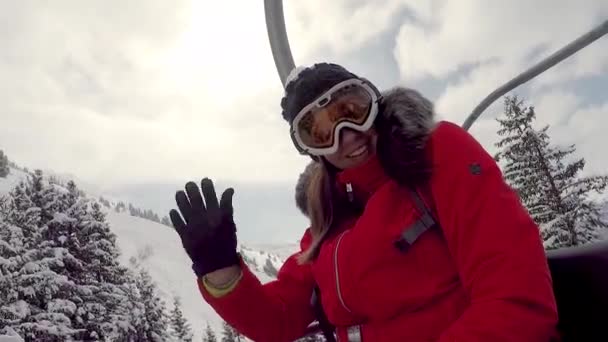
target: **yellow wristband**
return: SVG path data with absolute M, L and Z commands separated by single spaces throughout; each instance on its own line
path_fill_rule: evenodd
M 236 286 L 239 282 L 243 275 L 242 271 L 240 271 L 238 276 L 231 280 L 231 281 L 220 287 L 215 286 L 210 283 L 205 276 L 202 277 L 202 281 L 205 288 L 213 297 L 218 298 L 223 296 L 231 292 Z

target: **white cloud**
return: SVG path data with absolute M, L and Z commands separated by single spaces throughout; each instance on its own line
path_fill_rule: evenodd
M 402 25 L 395 49 L 395 54 L 401 68 L 402 76 L 408 80 L 415 80 L 427 76 L 441 78 L 463 66 L 497 59 L 515 61 L 524 60 L 534 49 L 542 47 L 551 52 L 592 28 L 592 23 L 608 14 L 608 6 L 607 2 L 588 0 L 575 2 L 564 0 L 537 0 L 533 2 L 520 0 L 506 2 L 499 1 L 463 0 L 442 2 L 437 5 L 432 16 L 426 18 L 429 22 L 424 27 L 415 22 L 407 22 Z
M 547 92 L 532 96 L 535 100 L 533 104 L 537 115 L 537 122 L 539 127 L 543 126 L 547 124 L 555 126 L 556 125 L 565 124 L 570 116 L 574 114 L 583 103 L 583 99 L 573 93 L 563 90 L 558 89 L 550 92 Z
M 241 181 L 264 182 L 294 180 L 308 159 L 295 153 L 280 113 L 281 88 L 268 44 L 263 3 L 250 1 L 180 1 L 140 0 L 114 7 L 104 2 L 89 3 L 71 1 L 48 5 L 28 1 L 4 3 L 0 8 L 0 39 L 4 42 L 0 54 L 0 144 L 18 163 L 69 172 L 100 184 L 183 179 L 205 175 Z M 412 84 L 431 75 L 442 81 L 449 80 L 435 105 L 441 115 L 460 124 L 482 97 L 526 66 L 531 52 L 539 46 L 550 52 L 589 28 L 590 20 L 608 12 L 605 1 L 557 2 L 547 0 L 485 3 L 480 0 L 444 1 L 385 0 L 379 1 L 284 1 L 288 33 L 297 64 L 340 56 L 357 52 L 368 42 L 383 36 L 405 8 L 416 17 L 404 23 L 396 40 L 395 54 L 405 82 Z M 576 75 L 602 72 L 608 63 L 605 50 L 598 46 L 577 56 L 572 65 L 555 73 L 563 84 Z M 478 136 L 491 136 L 494 122 L 481 120 L 471 130 Z M 501 110 L 500 102 L 489 109 L 489 114 Z M 460 73 L 461 66 L 470 66 L 470 72 Z M 369 65 L 382 71 L 387 65 Z M 37 143 L 35 148 L 23 142 Z
M 260 3 L 235 1 L 215 2 L 185 2 L 141 1 L 118 6 L 72 2 L 59 6 L 34 6 L 27 2 L 3 5 L 1 11 L 8 18 L 0 28 L 0 37 L 5 38 L 0 56 L 0 100 L 1 106 L 0 145 L 17 161 L 25 165 L 70 172 L 100 184 L 173 179 L 206 175 L 227 179 L 264 182 L 294 180 L 307 160 L 295 153 L 280 114 L 281 87 L 273 64 L 265 28 L 263 7 Z
M 604 1 L 569 1 L 537 0 L 532 2 L 520 0 L 506 2 L 500 1 L 464 0 L 435 2 L 429 13 L 419 12 L 418 20 L 404 22 L 397 36 L 394 54 L 404 83 L 413 84 L 432 78 L 445 85 L 436 102 L 437 111 L 443 117 L 460 124 L 486 95 L 540 60 L 589 30 L 608 15 L 608 3 Z M 518 88 L 513 92 L 521 94 L 538 109 L 539 121 L 554 125 L 562 122 L 575 112 L 583 110 L 584 100 L 561 88 L 582 77 L 602 75 L 608 70 L 608 42 L 605 37 L 533 81 L 527 87 L 533 91 L 528 99 L 525 89 Z M 497 126 L 493 119 L 502 112 L 502 100 L 499 99 L 485 111 L 481 118 L 475 123 L 471 131 L 489 150 L 494 151 L 493 142 L 497 140 L 496 132 Z M 583 136 L 583 128 L 568 132 L 566 136 L 575 139 L 591 138 Z M 595 114 L 598 108 L 591 111 Z
M 448 83 L 436 102 L 437 112 L 454 122 L 461 124 L 480 101 L 493 90 L 505 82 L 505 75 L 512 75 L 518 70 L 517 65 L 512 63 L 503 63 L 495 61 L 486 63 L 476 68 L 466 75 L 452 82 Z M 483 117 L 493 117 L 502 110 L 502 105 L 501 100 L 497 100 L 484 112 Z
M 314 60 L 320 56 L 337 55 L 345 54 L 354 51 L 367 41 L 381 34 L 386 30 L 396 14 L 410 3 L 416 4 L 416 1 L 385 0 L 372 1 L 357 1 L 339 0 L 335 1 L 317 0 L 307 1 L 284 1 L 285 21 L 296 63 L 306 63 L 310 60 Z
M 552 133 L 556 136 L 560 136 L 563 143 L 576 144 L 577 150 L 577 155 L 585 158 L 587 163 L 584 172 L 586 174 L 608 174 L 608 160 L 605 149 L 607 140 L 606 133 L 608 129 L 608 100 L 601 104 L 594 106 L 585 106 L 580 108 L 568 118 L 570 119 Z

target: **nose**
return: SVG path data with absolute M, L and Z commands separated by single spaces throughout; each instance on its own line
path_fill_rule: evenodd
M 356 143 L 359 137 L 360 133 L 351 129 L 347 128 L 346 128 L 341 131 L 340 136 L 340 143 L 339 145 L 340 149 L 350 146 Z

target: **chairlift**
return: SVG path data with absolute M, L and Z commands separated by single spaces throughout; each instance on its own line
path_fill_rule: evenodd
M 545 251 L 553 280 L 553 285 L 558 307 L 560 333 L 564 342 L 608 340 L 608 333 L 606 329 L 608 325 L 608 240 L 580 246 Z M 531 80 L 599 39 L 608 33 L 608 19 L 599 25 L 510 80 L 487 95 L 474 109 L 462 124 L 463 129 L 468 130 L 487 108 L 498 99 L 519 86 Z M 282 0 L 264 0 L 267 31 L 274 60 L 280 80 L 284 87 L 288 75 L 295 67 L 286 30 Z M 318 324 L 313 323 L 309 328 L 306 337 L 319 332 Z

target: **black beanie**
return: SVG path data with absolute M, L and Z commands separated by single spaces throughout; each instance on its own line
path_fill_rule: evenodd
M 282 114 L 283 118 L 291 124 L 298 112 L 303 108 L 332 87 L 337 84 L 348 79 L 354 78 L 358 78 L 358 76 L 350 72 L 343 67 L 339 65 L 331 63 L 317 63 L 310 67 L 304 69 L 299 73 L 295 79 L 288 83 L 285 89 L 285 94 L 281 101 Z

